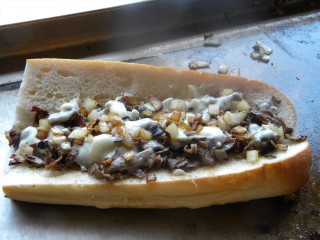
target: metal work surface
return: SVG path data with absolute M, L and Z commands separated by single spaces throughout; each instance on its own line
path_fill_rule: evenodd
M 203 35 L 148 45 L 119 52 L 93 52 L 85 58 L 92 59 L 115 60 L 143 63 L 160 66 L 170 66 L 188 69 L 188 62 L 195 60 L 211 60 L 210 67 L 201 71 L 217 72 L 218 66 L 223 63 L 233 68 L 239 68 L 241 76 L 266 82 L 282 91 L 296 107 L 298 119 L 297 132 L 308 136 L 313 152 L 312 176 L 308 184 L 302 189 L 290 196 L 259 200 L 222 206 L 216 206 L 193 210 L 185 209 L 153 210 L 113 209 L 102 210 L 89 207 L 67 206 L 57 206 L 17 202 L 1 196 L 0 201 L 1 216 L 0 225 L 1 239 L 101 239 L 263 239 L 320 239 L 320 152 L 319 127 L 320 117 L 318 113 L 320 102 L 319 94 L 320 90 L 320 12 L 315 12 L 308 15 L 297 16 L 287 19 L 266 22 L 257 25 L 221 31 L 214 33 L 223 39 L 220 47 L 203 47 Z M 0 101 L 2 105 L 2 120 L 0 135 L 1 159 L 5 158 L 8 147 L 3 133 L 11 127 L 18 93 L 17 84 L 8 82 L 18 81 L 22 73 L 20 68 L 12 68 L 16 71 L 3 71 L 0 75 L 1 83 L 5 83 L 0 90 Z M 269 63 L 258 62 L 250 58 L 252 47 L 259 38 L 274 50 Z M 71 51 L 68 56 L 73 57 Z

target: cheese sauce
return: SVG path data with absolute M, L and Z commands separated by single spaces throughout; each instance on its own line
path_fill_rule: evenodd
M 21 133 L 19 146 L 17 152 L 16 150 L 16 154 L 23 154 L 23 148 L 32 144 L 37 143 L 40 141 L 37 137 L 36 139 L 37 131 L 38 130 L 34 127 L 30 126 L 26 128 L 25 128 Z
M 248 130 L 249 132 L 253 137 L 255 141 L 260 143 L 263 140 L 268 140 L 276 138 L 279 135 L 272 131 L 272 130 L 269 126 L 265 125 L 260 126 L 256 124 L 250 124 Z
M 121 128 L 123 132 L 129 133 L 131 137 L 138 137 L 141 129 L 148 130 L 155 126 L 159 127 L 159 122 L 150 118 L 141 118 L 139 111 L 135 109 L 131 111 L 127 110 L 125 105 L 120 98 L 106 102 L 104 109 L 95 109 L 90 112 L 87 119 L 89 121 L 100 118 L 107 114 L 112 113 L 117 115 L 123 119 L 127 118 L 130 120 L 124 120 L 121 126 L 117 126 L 117 131 L 112 131 L 108 130 L 109 123 L 101 121 L 99 126 L 105 129 L 105 132 L 95 136 L 88 137 L 89 129 L 82 146 L 74 142 L 72 147 L 78 150 L 79 152 L 75 160 L 81 167 L 88 168 L 93 163 L 100 163 L 116 155 L 120 156 L 133 154 L 134 157 L 127 163 L 130 168 L 135 169 L 146 166 L 151 168 L 155 160 L 155 151 L 164 149 L 164 146 L 154 139 L 143 140 L 142 149 L 139 153 L 138 146 L 134 144 L 130 147 L 121 143 L 119 132 Z M 211 117 L 208 111 L 209 104 L 217 104 L 222 111 L 230 108 L 233 101 L 239 101 L 243 99 L 241 93 L 236 92 L 229 95 L 216 98 L 208 96 L 204 96 L 197 99 L 185 100 L 171 98 L 165 99 L 162 103 L 162 111 L 165 117 L 169 117 L 173 111 L 179 111 L 184 113 L 185 118 L 181 120 L 187 125 L 189 120 L 201 114 L 203 122 L 209 122 Z M 182 147 L 196 139 L 213 139 L 216 144 L 221 146 L 226 140 L 226 136 L 220 128 L 216 126 L 202 126 L 202 129 L 194 135 L 187 135 L 184 130 L 178 126 L 178 133 L 176 138 L 172 139 L 171 148 Z M 49 122 L 53 125 L 62 123 L 69 120 L 75 114 L 79 112 L 79 99 L 73 99 L 68 103 L 62 104 L 60 112 L 50 114 L 48 118 Z M 33 127 L 29 127 L 22 131 L 20 143 L 17 153 L 20 154 L 24 146 L 41 141 L 36 138 L 37 132 L 37 128 Z M 250 124 L 252 134 L 257 139 L 268 137 L 273 137 L 273 132 L 269 129 L 261 129 L 253 124 Z M 141 103 L 140 108 L 153 110 L 153 106 L 149 103 Z M 68 133 L 60 136 L 63 141 L 69 141 L 67 137 Z M 53 137 L 50 129 L 48 138 Z M 78 135 L 73 128 L 72 134 Z
M 60 112 L 51 114 L 49 115 L 48 119 L 50 123 L 61 123 L 67 121 L 79 111 L 79 99 L 73 99 L 68 103 L 64 103 L 61 107 L 61 108 Z

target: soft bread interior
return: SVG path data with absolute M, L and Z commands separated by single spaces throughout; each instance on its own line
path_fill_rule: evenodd
M 43 169 L 34 169 L 21 166 L 6 167 L 3 189 L 7 196 L 14 199 L 33 202 L 63 204 L 88 205 L 104 208 L 115 207 L 159 208 L 180 207 L 196 208 L 216 204 L 221 204 L 282 195 L 293 192 L 305 184 L 309 176 L 311 160 L 311 152 L 308 142 L 290 145 L 288 150 L 283 153 L 279 153 L 277 159 L 269 159 L 261 158 L 259 162 L 255 164 L 248 163 L 244 160 L 231 160 L 222 165 L 206 168 L 202 168 L 181 176 L 172 175 L 166 171 L 157 171 L 157 181 L 148 183 L 143 180 L 129 178 L 112 184 L 97 179 L 79 171 L 72 171 L 54 172 Z M 261 82 L 235 77 L 190 71 L 185 71 L 171 68 L 113 62 L 47 59 L 28 60 L 20 91 L 16 115 L 16 126 L 21 128 L 33 123 L 33 114 L 29 111 L 34 105 L 50 111 L 57 111 L 61 104 L 78 96 L 83 100 L 88 97 L 103 102 L 111 98 L 117 97 L 125 92 L 133 94 L 142 99 L 147 99 L 149 95 L 156 95 L 161 99 L 169 97 L 184 98 L 188 97 L 188 83 L 197 86 L 202 94 L 209 94 L 217 96 L 222 89 L 229 88 L 242 92 L 247 100 L 252 103 L 257 99 L 263 101 L 273 96 L 280 98 L 282 102 L 280 106 L 281 115 L 289 125 L 293 126 L 295 122 L 295 111 L 289 100 L 275 89 Z
M 289 100 L 282 94 L 272 87 L 258 81 L 225 75 L 193 71 L 187 71 L 166 67 L 157 67 L 130 63 L 81 60 L 47 59 L 33 59 L 27 61 L 24 77 L 19 94 L 19 99 L 16 112 L 16 126 L 22 128 L 33 123 L 34 115 L 30 110 L 35 105 L 49 111 L 58 111 L 61 105 L 76 97 L 80 97 L 81 101 L 87 98 L 92 98 L 102 103 L 119 96 L 124 93 L 130 93 L 142 100 L 147 100 L 150 95 L 155 95 L 162 100 L 171 96 L 184 99 L 189 97 L 188 85 L 192 85 L 196 86 L 201 94 L 209 94 L 215 96 L 219 96 L 221 91 L 226 88 L 230 88 L 236 91 L 240 91 L 244 94 L 244 98 L 252 104 L 268 100 L 273 96 L 278 97 L 283 102 L 279 106 L 279 110 L 286 123 L 290 126 L 294 126 L 296 121 L 295 111 Z

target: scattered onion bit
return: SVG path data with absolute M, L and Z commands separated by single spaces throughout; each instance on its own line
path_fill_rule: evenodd
M 244 127 L 240 126 L 238 126 L 234 127 L 231 131 L 232 133 L 241 134 L 248 132 L 246 131 L 248 130 Z
M 225 96 L 230 95 L 234 92 L 233 89 L 223 89 L 220 94 L 221 96 Z
M 238 110 L 242 112 L 249 112 L 250 110 L 250 106 L 246 100 L 243 100 L 239 102 L 236 107 L 237 107 Z
M 208 113 L 211 115 L 218 115 L 220 110 L 219 107 L 219 105 L 217 104 L 209 104 L 208 107 Z
M 257 163 L 259 159 L 259 154 L 257 150 L 248 150 L 250 151 L 246 151 L 246 160 L 250 163 Z
M 48 139 L 51 139 L 54 143 L 59 145 L 60 144 L 63 142 L 67 141 L 67 140 L 66 136 L 62 135 L 57 135 L 49 134 Z
M 103 115 L 100 120 L 103 121 L 110 122 L 114 128 L 116 126 L 121 126 L 125 125 L 125 124 L 121 117 L 117 114 L 111 112 L 107 115 Z
M 162 107 L 162 102 L 156 97 L 155 96 L 151 96 L 149 99 L 149 100 L 153 106 L 155 110 L 155 112 L 158 112 L 162 109 L 163 105 Z
M 202 125 L 198 125 L 196 132 L 196 134 L 198 134 L 203 130 L 203 126 Z
M 72 150 L 72 146 L 70 142 L 62 142 L 60 145 L 63 150 L 66 151 L 71 151 Z
M 154 114 L 153 113 L 151 110 L 147 109 L 148 110 L 145 110 L 141 113 L 144 114 L 146 116 L 150 117 Z
M 123 128 L 118 126 L 116 127 L 116 131 L 119 136 L 123 136 Z
M 142 128 L 141 129 L 138 136 L 143 140 L 148 141 L 152 139 L 152 133 Z
M 287 151 L 288 147 L 287 145 L 283 144 L 276 144 L 276 149 L 279 151 Z
M 172 111 L 176 111 L 187 112 L 187 108 L 186 101 L 181 99 L 173 99 L 170 103 L 169 110 Z
M 100 163 L 105 167 L 109 166 L 112 162 L 113 160 L 110 158 L 106 159 L 105 160 Z
M 28 145 L 23 145 L 21 149 L 21 155 L 33 155 L 34 148 L 33 148 Z
M 132 95 L 126 94 L 128 95 L 124 95 L 122 99 L 129 105 L 138 105 L 140 103 L 139 100 Z
M 48 131 L 43 130 L 39 129 L 37 131 L 36 138 L 43 140 L 47 138 L 48 134 Z
M 88 129 L 84 128 L 76 127 L 78 128 L 76 128 L 68 135 L 68 139 L 72 141 L 76 144 L 79 145 L 83 145 L 84 141 L 84 140 L 86 136 L 89 132 Z
M 166 128 L 167 126 L 168 120 L 166 119 L 162 119 L 158 121 L 160 127 L 162 128 Z
M 61 125 L 56 125 L 55 127 L 54 125 L 51 129 L 51 133 L 56 136 L 60 136 L 64 135 L 63 128 L 65 127 Z
M 51 125 L 48 119 L 39 119 L 39 124 L 38 129 L 43 130 L 48 132 L 50 130 L 51 126 Z
M 178 136 L 178 128 L 174 122 L 173 122 L 164 130 L 169 133 L 172 139 L 176 139 Z
M 97 101 L 96 101 L 92 99 L 87 98 L 84 102 L 83 105 L 83 107 L 86 113 L 86 114 L 87 115 L 83 114 L 86 118 L 88 115 L 88 114 L 92 112 L 97 106 Z M 81 113 L 81 108 L 80 111 Z
M 190 116 L 190 114 L 187 119 L 188 121 L 189 126 L 190 125 L 195 121 L 195 117 L 194 116 Z
M 159 112 L 157 113 L 153 115 L 152 114 L 152 119 L 156 120 L 160 120 L 167 119 L 167 117 L 161 112 Z
M 169 120 L 176 122 L 179 122 L 182 114 L 181 113 L 181 112 L 174 111 L 169 118 Z
M 133 160 L 135 155 L 133 151 L 129 151 L 131 152 L 127 152 L 123 154 L 123 157 L 126 162 Z
M 178 124 L 180 128 L 186 131 L 192 131 L 192 129 L 189 125 L 184 122 L 179 122 L 179 124 Z
M 130 135 L 127 131 L 123 131 L 123 139 L 122 143 L 125 147 L 129 148 L 133 148 L 134 147 L 134 143 Z
M 87 108 L 81 107 L 80 110 L 80 114 L 81 114 L 85 117 L 87 117 L 89 114 L 87 110 L 85 109 Z

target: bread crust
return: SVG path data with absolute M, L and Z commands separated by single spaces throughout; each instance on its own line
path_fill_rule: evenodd
M 294 192 L 305 184 L 309 178 L 311 162 L 311 152 L 309 143 L 305 142 L 291 144 L 286 152 L 278 154 L 277 159 L 269 159 L 261 158 L 255 165 L 242 160 L 231 160 L 224 164 L 212 167 L 201 168 L 182 176 L 176 176 L 164 170 L 157 171 L 157 181 L 148 183 L 144 180 L 132 178 L 110 183 L 95 178 L 79 171 L 52 172 L 45 169 L 33 169 L 20 166 L 7 166 L 5 170 L 3 190 L 7 197 L 18 200 L 43 203 L 81 205 L 94 206 L 101 208 L 119 207 L 142 208 L 173 208 L 180 207 L 197 208 L 211 205 L 245 201 L 262 198 L 284 195 Z M 62 78 L 64 86 L 73 85 L 81 99 L 94 96 L 98 100 L 102 102 L 120 95 L 126 92 L 134 94 L 142 100 L 152 94 L 156 94 L 161 99 L 169 97 L 186 97 L 187 85 L 191 84 L 199 86 L 203 94 L 210 93 L 214 95 L 226 87 L 243 92 L 245 98 L 250 101 L 257 97 L 265 99 L 275 96 L 283 101 L 280 110 L 288 123 L 294 127 L 296 120 L 295 111 L 289 100 L 282 94 L 272 87 L 258 81 L 243 78 L 192 71 L 187 71 L 165 67 L 156 67 L 144 65 L 113 62 L 49 59 L 28 60 L 19 96 L 15 126 L 23 129 L 33 118 L 30 108 L 41 103 L 40 107 L 53 111 L 64 102 L 68 101 L 74 97 L 56 94 L 52 88 L 57 87 L 54 82 Z M 43 88 L 51 98 L 41 101 L 39 96 L 43 95 Z M 97 94 L 98 89 L 112 89 L 102 94 Z M 61 94 L 68 93 L 68 86 L 62 90 Z M 168 85 L 167 89 L 163 88 Z

